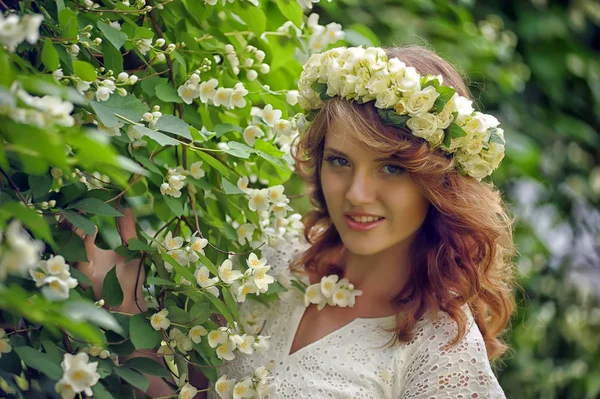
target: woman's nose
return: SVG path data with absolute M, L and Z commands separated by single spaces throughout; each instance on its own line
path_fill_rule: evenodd
M 377 191 L 375 178 L 368 172 L 355 171 L 352 176 L 347 188 L 345 199 L 353 206 L 360 206 L 360 205 L 372 203 L 375 199 Z

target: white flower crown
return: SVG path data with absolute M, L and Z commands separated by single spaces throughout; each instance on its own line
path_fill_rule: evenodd
M 448 153 L 454 154 L 457 169 L 462 173 L 480 180 L 489 175 L 498 167 L 504 156 L 505 143 L 503 129 L 498 127 L 499 122 L 494 116 L 474 111 L 471 100 L 457 94 L 454 88 L 442 85 L 442 76 L 429 75 L 421 77 L 413 67 L 407 66 L 397 58 L 389 59 L 381 47 L 339 47 L 311 56 L 304 66 L 299 82 L 299 104 L 306 112 L 320 109 L 325 101 L 335 96 L 356 101 L 360 104 L 375 100 L 379 116 L 385 124 L 408 129 L 416 136 L 424 139 L 434 148 L 439 148 Z

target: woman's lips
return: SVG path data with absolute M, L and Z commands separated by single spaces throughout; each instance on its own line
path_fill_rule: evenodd
M 372 229 L 383 223 L 385 221 L 385 217 L 378 220 L 370 222 L 358 222 L 354 220 L 349 216 L 348 215 L 344 215 L 345 220 L 349 228 L 356 231 L 367 231 Z

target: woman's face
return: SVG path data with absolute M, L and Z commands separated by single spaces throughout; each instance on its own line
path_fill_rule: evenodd
M 359 142 L 346 136 L 340 126 L 333 122 L 326 134 L 321 171 L 321 183 L 329 214 L 345 246 L 350 252 L 361 255 L 373 255 L 406 243 L 423 223 L 427 214 L 429 202 L 422 194 L 418 186 L 407 171 L 401 168 L 398 162 L 387 155 L 372 152 Z

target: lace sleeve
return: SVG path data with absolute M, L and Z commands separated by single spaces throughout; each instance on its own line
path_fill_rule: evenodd
M 469 311 L 468 313 L 468 331 L 461 341 L 456 345 L 446 349 L 446 345 L 454 339 L 457 331 L 455 322 L 446 314 L 434 321 L 429 321 L 427 325 L 418 329 L 414 339 L 409 345 L 414 345 L 411 357 L 405 370 L 398 399 L 461 398 L 469 398 L 488 399 L 506 398 L 491 368 L 482 336 Z

